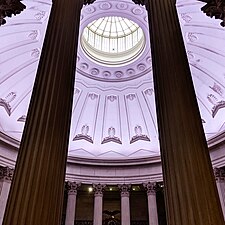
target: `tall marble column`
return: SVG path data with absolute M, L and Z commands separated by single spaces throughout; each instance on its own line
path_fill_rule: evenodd
M 222 209 L 224 217 L 225 220 L 225 170 L 221 168 L 214 168 L 214 174 L 216 181 L 217 188 L 219 196 Z
M 153 73 L 155 95 L 160 145 L 165 189 L 165 196 L 168 225 L 220 225 L 224 224 L 223 216 L 217 191 L 207 145 L 204 134 L 200 115 L 194 89 L 179 22 L 175 4 L 176 0 L 132 0 L 137 3 L 145 4 L 148 11 L 148 18 L 149 22 Z
M 80 13 L 83 4 L 92 1 L 84 0 L 53 0 L 52 8 L 37 73 L 22 139 L 16 165 L 15 172 L 3 222 L 4 225 L 58 225 L 61 223 L 66 163 L 73 97 L 75 72 L 79 29 Z
M 75 217 L 76 206 L 77 190 L 80 186 L 81 184 L 79 183 L 67 181 L 66 184 L 66 190 L 68 194 L 67 202 L 66 213 L 65 225 L 74 225 Z
M 93 184 L 94 198 L 94 212 L 93 225 L 102 225 L 102 221 L 103 207 L 103 192 L 106 186 L 105 184 Z
M 119 190 L 120 188 L 121 196 L 121 225 L 130 225 L 130 201 L 129 196 L 130 198 L 130 193 L 131 185 L 129 184 L 121 184 L 123 185 L 118 185 Z
M 149 225 L 158 225 L 158 214 L 157 210 L 156 195 L 156 183 L 147 182 L 149 183 L 144 183 L 143 185 L 147 192 L 148 204 L 149 223 Z
M 0 225 L 2 224 L 4 214 L 7 201 L 10 188 L 13 175 L 14 170 L 8 167 L 4 167 L 0 166 Z

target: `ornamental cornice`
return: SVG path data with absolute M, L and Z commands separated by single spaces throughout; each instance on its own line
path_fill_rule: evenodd
M 77 191 L 81 185 L 81 183 L 74 182 L 68 181 L 66 181 L 66 190 L 68 194 L 77 194 Z
M 14 169 L 12 169 L 6 166 L 7 167 L 4 167 L 0 166 L 0 180 L 9 181 L 11 181 L 13 177 Z

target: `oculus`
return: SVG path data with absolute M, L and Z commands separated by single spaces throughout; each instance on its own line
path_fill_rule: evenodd
M 126 18 L 114 16 L 107 17 L 103 17 L 93 21 L 86 26 L 83 31 L 81 38 L 81 44 L 84 51 L 88 56 L 96 61 L 106 65 L 110 65 L 119 66 L 122 64 L 128 63 L 138 57 L 144 48 L 145 44 L 145 38 L 144 33 L 141 27 L 136 23 Z

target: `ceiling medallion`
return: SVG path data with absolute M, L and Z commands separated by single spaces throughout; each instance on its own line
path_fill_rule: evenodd
M 12 15 L 16 15 L 21 13 L 26 7 L 25 5 L 20 2 L 22 0 L 0 0 L 0 26 L 6 23 L 5 17 L 11 17 Z
M 223 21 L 219 24 L 223 27 L 225 27 L 225 0 L 200 0 L 200 1 L 208 3 L 202 7 L 201 10 L 202 11 L 208 16 L 212 18 L 213 17 L 215 17 L 215 19 L 220 19 Z

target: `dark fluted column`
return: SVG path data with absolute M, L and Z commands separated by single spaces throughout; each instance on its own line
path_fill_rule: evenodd
M 207 145 L 203 130 L 199 111 L 193 86 L 192 79 L 186 54 L 179 22 L 175 5 L 175 0 L 133 0 L 136 2 L 145 3 L 148 11 L 150 31 L 150 36 L 152 56 L 154 83 L 160 144 L 165 190 L 165 195 L 168 225 L 220 225 L 224 224 L 222 211 L 220 205 L 215 183 Z
M 74 88 L 75 67 L 79 28 L 80 12 L 83 4 L 83 0 L 54 0 L 42 52 L 29 109 L 19 152 L 11 189 L 3 223 L 5 225 L 57 225 L 61 224 L 61 214 L 63 198 L 66 162 L 67 154 L 73 94 Z

